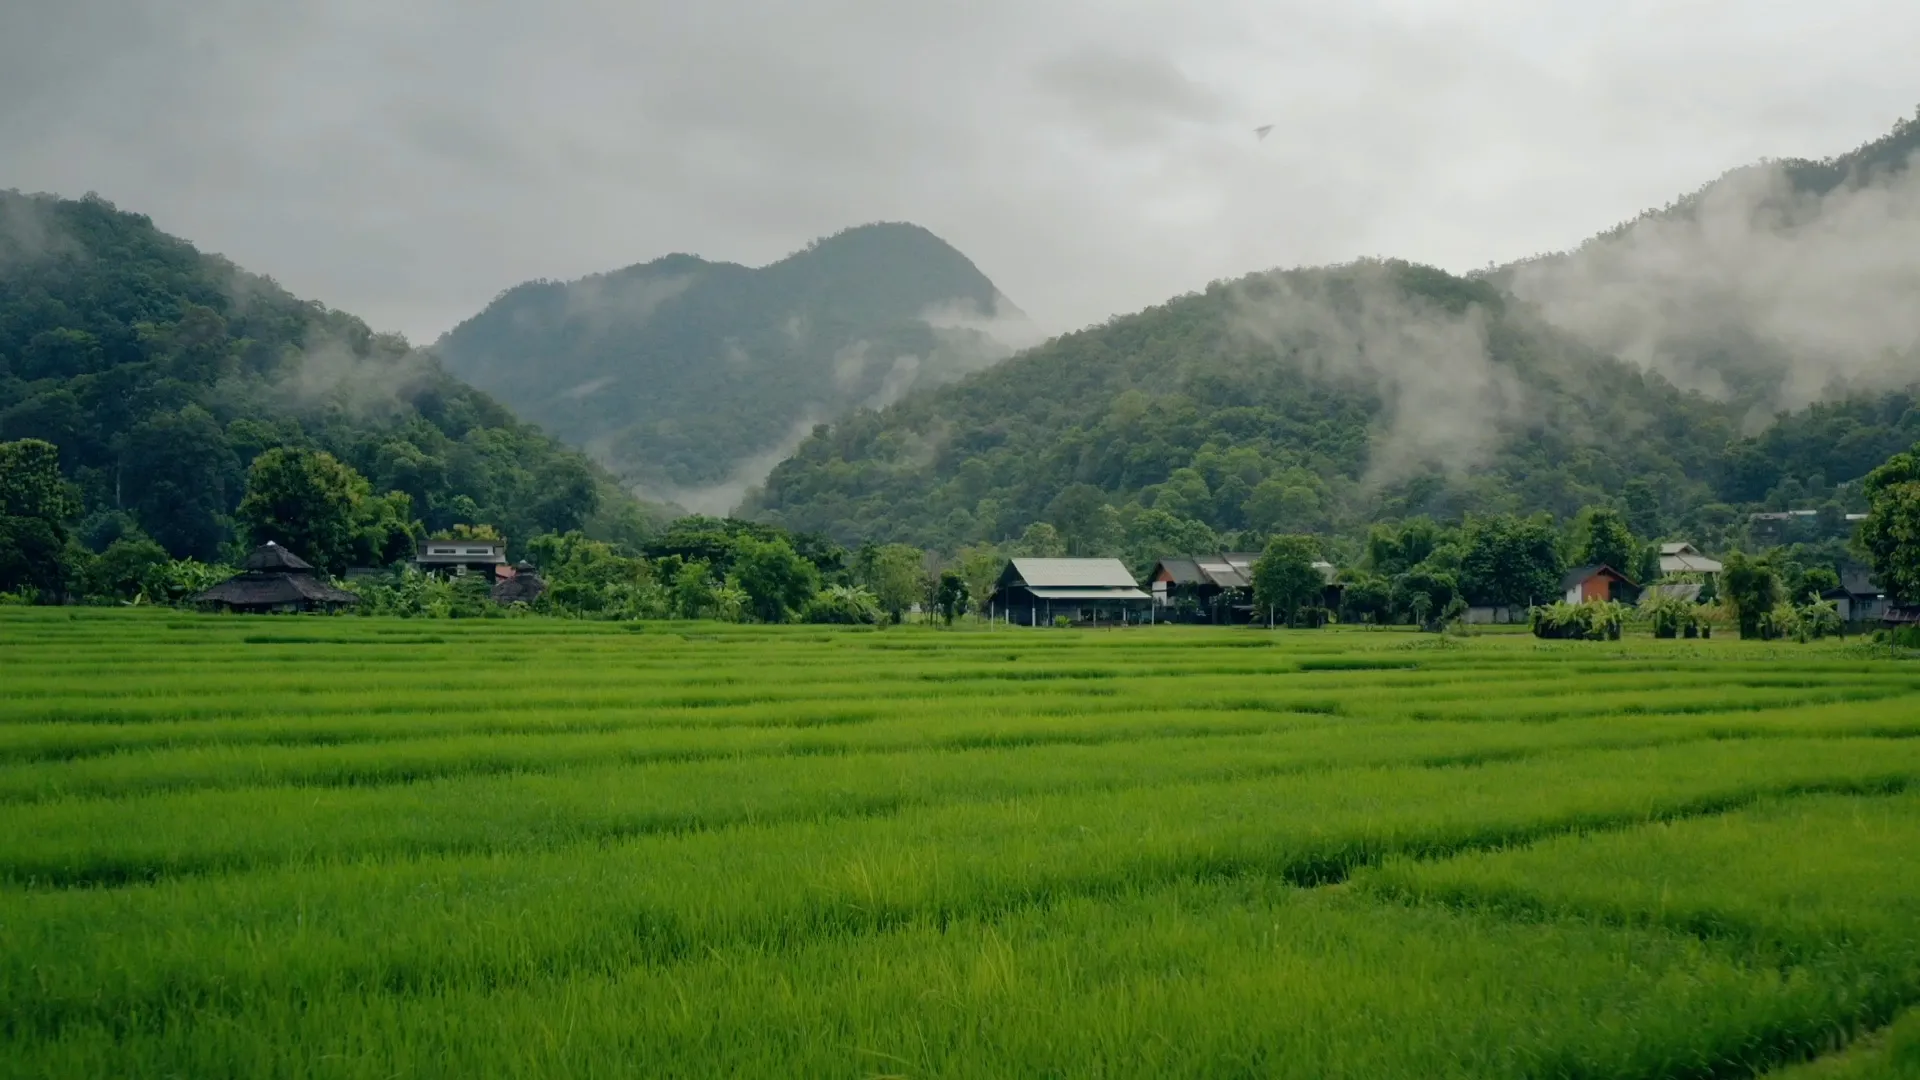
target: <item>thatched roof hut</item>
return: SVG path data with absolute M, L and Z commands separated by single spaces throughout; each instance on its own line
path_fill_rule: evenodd
M 337 588 L 319 578 L 311 565 L 273 541 L 268 541 L 249 554 L 242 564 L 241 573 L 192 597 L 193 604 L 244 612 L 259 613 L 328 610 L 359 603 L 360 596 Z

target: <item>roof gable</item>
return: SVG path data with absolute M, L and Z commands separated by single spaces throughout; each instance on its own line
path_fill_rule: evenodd
M 1636 584 L 1623 574 L 1606 565 L 1588 565 L 1570 570 L 1562 580 L 1562 589 L 1570 589 L 1596 577 L 1609 577 L 1632 587 Z

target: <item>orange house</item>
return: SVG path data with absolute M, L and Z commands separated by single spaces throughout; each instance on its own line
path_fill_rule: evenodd
M 1639 587 L 1623 574 L 1605 565 L 1578 567 L 1562 578 L 1563 598 L 1568 604 L 1613 600 L 1628 601 Z

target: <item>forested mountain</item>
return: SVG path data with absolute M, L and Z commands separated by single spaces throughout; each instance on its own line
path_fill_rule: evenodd
M 411 513 L 431 530 L 462 523 L 492 525 L 513 539 L 593 522 L 601 532 L 642 529 L 642 509 L 583 457 L 522 422 L 491 398 L 449 376 L 431 356 L 344 313 L 294 297 L 274 283 L 157 230 L 150 220 L 91 196 L 78 200 L 0 191 L 0 442 L 40 438 L 58 446 L 62 472 L 77 486 L 84 507 L 78 534 L 98 545 L 137 525 L 177 557 L 217 558 L 233 540 L 232 520 L 249 462 L 269 447 L 324 449 L 369 478 L 375 492 L 401 491 L 411 498 Z
M 1036 520 L 1090 537 L 1210 529 L 1360 534 L 1370 522 L 1422 513 L 1451 518 L 1470 511 L 1572 512 L 1617 501 L 1630 480 L 1657 494 L 1657 520 L 1697 536 L 1723 533 L 1742 508 L 1860 508 L 1846 485 L 1920 436 L 1912 389 L 1920 379 L 1920 171 L 1912 167 L 1920 123 L 1909 121 L 1867 146 L 1827 161 L 1767 162 L 1741 170 L 1568 252 L 1462 278 L 1396 261 L 1256 274 L 1058 339 L 970 379 L 820 428 L 771 474 L 755 508 L 772 519 L 845 537 L 887 537 L 945 546 L 1011 537 Z
M 1734 502 L 1852 497 L 1834 489 L 1920 437 L 1920 414 L 1904 394 L 1864 396 L 1783 420 L 1754 439 L 1740 436 L 1744 407 L 1677 388 L 1657 374 L 1589 349 L 1492 285 L 1401 262 L 1365 262 L 1337 268 L 1257 274 L 1053 341 L 955 385 L 912 396 L 883 411 L 864 410 L 816 432 L 770 476 L 757 509 L 773 521 L 848 538 L 896 539 L 943 547 L 1013 537 L 1034 521 L 1048 521 L 1086 551 L 1142 529 L 1179 537 L 1188 522 L 1224 529 L 1362 534 L 1370 522 L 1422 514 L 1451 519 L 1468 512 L 1574 512 L 1615 501 L 1632 480 L 1655 494 L 1650 514 L 1681 529 L 1731 521 Z
M 453 372 L 498 395 L 520 413 L 638 483 L 704 509 L 724 510 L 810 427 L 859 404 L 884 405 L 910 388 L 944 382 L 997 361 L 1011 352 L 995 335 L 1024 318 L 967 258 L 923 228 L 883 223 L 847 230 L 761 269 L 679 255 L 571 282 L 533 281 L 510 290 L 445 337 L 437 348 Z
M 1920 274 L 1920 173 L 1913 164 L 1920 147 L 1920 117 L 1860 148 L 1826 160 L 1776 160 L 1738 168 L 1673 203 L 1599 235 L 1573 251 L 1525 260 L 1488 275 L 1500 287 L 1536 306 L 1546 320 L 1589 345 L 1663 374 L 1680 385 L 1768 412 L 1854 392 L 1907 386 L 1920 371 L 1920 305 L 1913 301 Z

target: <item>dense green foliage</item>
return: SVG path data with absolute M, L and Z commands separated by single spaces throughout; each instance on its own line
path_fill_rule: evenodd
M 1326 582 L 1316 564 L 1322 555 L 1314 537 L 1302 535 L 1283 535 L 1272 538 L 1251 568 L 1252 599 L 1256 612 L 1266 611 L 1270 623 L 1285 625 L 1291 623 L 1301 608 L 1315 604 Z
M 637 540 L 647 527 L 641 509 L 582 457 L 520 422 L 495 401 L 448 376 L 432 357 L 347 315 L 295 298 L 274 284 L 158 231 L 149 220 L 92 197 L 74 201 L 0 191 L 0 442 L 39 438 L 58 446 L 61 469 L 79 499 L 75 535 L 98 551 L 136 528 L 175 556 L 210 561 L 233 553 L 248 468 L 262 452 L 281 446 L 327 453 L 362 476 L 375 499 L 399 491 L 408 502 L 401 516 L 437 531 L 459 522 L 492 524 L 514 538 L 584 527 Z
M 1868 475 L 1864 486 L 1870 505 L 1869 516 L 1861 527 L 1859 541 L 1883 584 L 1895 598 L 1909 604 L 1920 604 L 1920 442 L 1912 450 L 1895 456 Z
M 696 487 L 725 481 L 741 461 L 786 444 L 807 426 L 862 402 L 889 399 L 911 386 L 942 382 L 1004 357 L 1005 350 L 977 332 L 931 326 L 926 317 L 952 307 L 987 317 L 1018 315 L 967 258 L 924 229 L 902 223 L 850 229 L 758 270 L 679 254 L 569 283 L 536 280 L 510 290 L 447 335 L 436 347 L 453 372 L 496 394 L 521 414 L 646 484 Z
M 25 1075 L 981 1075 L 1220 1076 L 1344 1077 L 1735 1076 L 1818 1055 L 1920 1001 L 1920 886 L 1905 855 L 1919 838 L 1920 729 L 1920 675 L 1839 645 L 1786 648 L 1734 641 L 1608 644 L 1163 628 L 1115 633 L 856 631 L 512 620 L 447 623 L 0 609 L 0 1001 L 0 1071 Z

